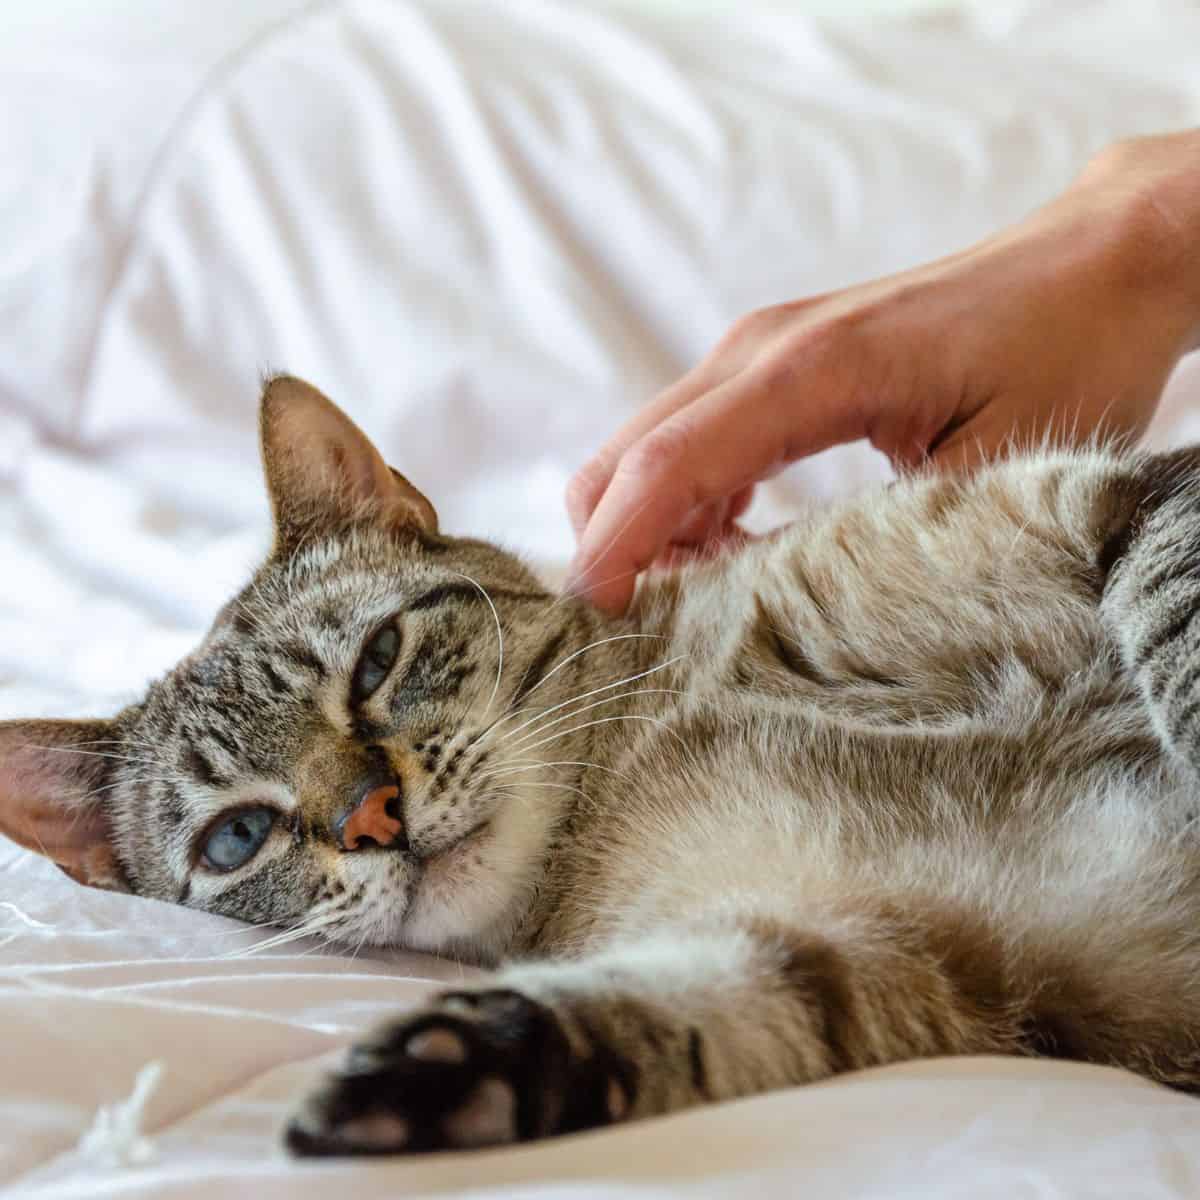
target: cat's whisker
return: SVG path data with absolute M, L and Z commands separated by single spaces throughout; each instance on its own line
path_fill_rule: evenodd
M 592 650 L 617 641 L 636 639 L 669 640 L 663 635 L 635 633 L 616 635 L 597 640 L 578 649 L 560 661 L 540 680 L 532 687 L 527 695 L 531 695 L 554 675 L 582 655 Z M 548 710 L 545 706 L 533 705 L 523 705 L 522 707 L 503 713 L 473 737 L 468 745 L 473 746 L 482 740 L 498 726 L 521 715 L 535 710 L 543 716 Z
M 499 747 L 529 726 L 557 711 L 592 697 L 646 677 L 668 668 L 683 659 L 686 655 L 678 655 L 652 667 L 567 699 L 544 710 L 538 715 L 507 731 L 494 744 Z
M 527 779 L 510 786 L 517 789 L 516 795 L 528 787 L 556 787 L 565 792 L 575 792 L 576 796 L 581 796 L 585 799 L 590 799 L 587 792 L 584 792 L 582 787 L 577 787 L 573 784 L 562 784 L 549 780 Z
M 277 937 L 254 943 L 250 946 L 232 950 L 221 957 L 228 959 L 243 958 L 274 949 L 309 936 L 311 931 L 307 928 L 292 929 Z
M 356 959 L 366 945 L 368 937 L 370 932 L 369 928 L 364 928 L 350 956 L 352 959 Z
M 586 652 L 617 641 L 638 639 L 669 640 L 663 635 L 637 633 L 627 634 L 613 635 L 593 642 L 573 652 L 558 663 L 540 680 L 530 690 L 526 695 L 532 695 L 559 671 Z
M 148 782 L 176 782 L 179 777 L 175 774 L 164 774 L 169 769 L 166 764 L 159 762 L 155 763 L 135 764 L 142 769 L 129 772 L 120 778 L 112 780 L 106 787 L 115 787 L 125 784 L 136 784 Z M 156 772 L 150 769 L 157 768 Z
M 513 737 L 523 729 L 556 712 L 571 705 L 654 674 L 673 665 L 686 656 L 680 655 L 645 670 L 614 681 L 575 696 L 543 709 L 535 716 L 515 727 L 506 731 L 496 744 L 499 745 Z
M 26 743 L 20 748 L 37 750 L 50 753 L 73 755 L 81 755 L 89 757 L 99 757 L 127 763 L 154 765 L 158 765 L 158 760 L 134 757 L 123 754 L 82 749 L 77 746 L 61 747 L 55 747 L 31 743 Z
M 523 705 L 523 707 L 506 712 L 488 724 L 471 738 L 467 744 L 467 750 L 475 746 L 495 728 L 504 722 L 526 713 L 533 712 L 543 713 L 547 710 L 545 705 Z
M 232 951 L 223 957 L 230 958 L 246 957 L 279 947 L 317 934 L 339 921 L 342 915 L 340 911 L 334 911 L 307 918 L 295 926 L 285 930 L 274 936 L 255 943 L 251 946 Z
M 176 935 L 170 937 L 171 942 L 202 942 L 210 939 L 227 938 L 250 935 L 259 930 L 278 927 L 275 922 L 267 922 L 239 924 L 239 928 L 228 930 L 212 930 L 199 933 Z
M 153 776 L 132 776 L 115 781 L 84 793 L 80 798 L 80 802 L 85 802 L 112 790 L 124 786 L 142 785 L 150 783 L 159 783 L 173 785 L 177 782 L 177 777 Z
M 601 563 L 612 550 L 626 531 L 642 514 L 652 501 L 648 498 L 634 510 L 626 520 L 616 531 L 593 558 L 595 564 Z M 600 586 L 619 578 L 637 574 L 637 569 L 627 570 L 599 581 L 592 581 L 592 587 Z M 565 592 L 549 607 L 548 611 L 572 598 L 572 593 Z
M 636 576 L 655 567 L 653 563 L 650 568 L 644 568 L 640 571 L 636 568 L 629 569 L 589 582 L 590 588 L 599 588 L 617 580 Z M 548 615 L 556 608 L 571 600 L 580 598 L 573 592 L 565 592 L 560 595 L 543 611 L 543 615 Z
M 538 784 L 524 784 L 510 785 L 505 789 L 495 789 L 495 794 L 503 796 L 505 802 L 529 807 L 536 802 L 536 798 L 523 789 L 535 786 L 545 786 Z M 571 788 L 579 794 L 581 805 L 591 808 L 595 808 L 597 804 L 596 798 L 577 788 Z M 561 786 L 569 788 L 571 785 L 548 785 L 557 787 Z
M 513 744 L 512 749 L 519 750 L 528 739 L 537 735 L 564 722 L 575 718 L 583 713 L 608 704 L 638 696 L 666 694 L 664 695 L 684 695 L 683 690 L 666 688 L 646 688 L 619 693 L 573 710 L 554 719 L 537 724 L 527 733 Z
M 522 791 L 512 789 L 543 788 L 553 788 L 570 791 L 590 802 L 592 798 L 582 789 L 573 785 L 562 783 L 546 781 L 524 781 L 512 786 L 503 793 L 509 798 L 520 800 Z
M 497 768 L 480 774 L 477 778 L 484 780 L 508 773 L 555 767 L 575 766 L 589 769 L 612 775 L 630 783 L 635 782 L 631 776 L 615 769 L 584 760 L 536 760 L 509 760 Z
M 312 935 L 316 942 L 314 946 L 300 952 L 296 957 L 306 957 L 312 955 L 318 954 L 327 949 L 337 947 L 337 943 L 323 931 L 318 931 Z
M 505 732 L 496 742 L 497 747 L 507 742 L 529 726 L 535 725 L 543 719 L 560 710 L 579 703 L 592 697 L 647 677 L 666 669 L 682 659 L 682 654 L 645 670 L 590 690 L 584 693 L 569 698 L 544 710 L 536 716 Z
M 106 746 L 122 748 L 131 746 L 138 749 L 143 749 L 156 752 L 161 751 L 161 746 L 145 740 L 129 737 L 122 738 L 112 738 L 96 739 L 75 743 L 75 747 L 91 747 Z
M 477 589 L 483 597 L 491 610 L 495 624 L 498 640 L 498 662 L 495 682 L 484 713 L 484 720 L 490 713 L 500 686 L 503 671 L 504 653 L 504 644 L 502 624 L 496 607 L 486 589 L 474 579 L 462 572 L 452 571 L 451 573 L 465 580 Z
M 41 853 L 44 857 L 49 858 L 53 857 L 46 846 L 35 824 L 31 825 L 28 830 L 36 842 Z
M 582 730 L 605 724 L 621 721 L 640 721 L 649 723 L 659 727 L 669 736 L 675 739 L 687 753 L 689 749 L 683 739 L 662 720 L 641 714 L 625 714 L 592 720 L 566 730 L 561 730 L 525 748 L 529 750 Z
M 265 929 L 278 928 L 278 923 L 270 921 L 255 923 L 239 923 L 239 927 L 231 930 L 211 930 L 200 933 L 169 935 L 171 943 L 187 943 L 202 942 L 213 939 L 220 939 L 251 935 L 258 931 Z

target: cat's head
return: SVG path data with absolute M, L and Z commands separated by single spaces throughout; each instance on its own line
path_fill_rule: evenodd
M 536 715 L 579 690 L 579 660 L 555 669 L 596 634 L 597 617 L 577 602 L 555 599 L 515 557 L 485 543 L 442 536 L 431 503 L 387 464 L 360 430 L 324 396 L 299 380 L 283 377 L 268 382 L 261 405 L 261 445 L 275 525 L 274 550 L 248 586 L 222 610 L 200 647 L 114 720 L 0 722 L 0 832 L 52 858 L 75 878 L 257 922 L 307 926 L 339 941 L 468 951 L 494 942 L 536 882 L 551 838 L 569 802 L 581 744 L 576 721 Z

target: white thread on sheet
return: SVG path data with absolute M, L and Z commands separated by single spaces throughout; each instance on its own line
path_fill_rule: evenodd
M 16 904 L 10 901 L 0 901 L 0 909 L 6 909 L 13 913 L 27 928 L 42 930 L 53 930 L 54 926 L 33 918 Z
M 155 1156 L 154 1144 L 141 1132 L 147 1103 L 164 1074 L 164 1063 L 156 1060 L 147 1064 L 139 1071 L 128 1099 L 100 1107 L 91 1127 L 81 1138 L 78 1149 L 86 1156 L 99 1159 L 113 1166 L 130 1166 L 146 1163 Z

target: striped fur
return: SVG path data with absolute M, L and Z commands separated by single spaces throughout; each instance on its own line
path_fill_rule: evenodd
M 194 653 L 91 741 L 129 756 L 87 770 L 120 881 L 136 892 L 344 942 L 413 946 L 496 967 L 492 980 L 378 1030 L 299 1108 L 287 1135 L 297 1153 L 413 1151 L 526 1139 L 736 1097 L 898 1059 L 963 1052 L 1055 1055 L 1120 1065 L 1182 1089 L 1200 1088 L 1200 851 L 1195 794 L 1200 735 L 1200 474 L 1191 455 L 1133 456 L 1097 451 L 1032 455 L 963 479 L 917 477 L 806 519 L 729 557 L 647 580 L 629 619 L 611 623 L 579 601 L 551 597 L 513 557 L 490 545 L 441 536 L 410 499 L 403 520 L 364 503 L 329 520 L 275 495 L 287 537 Z M 404 846 L 345 853 L 333 833 L 363 777 L 382 763 L 401 785 Z M 257 802 L 280 814 L 266 846 L 246 867 L 220 876 L 197 861 L 197 839 L 223 811 Z M 358 708 L 346 699 L 363 642 L 393 617 L 403 635 L 400 656 L 380 691 Z M 68 793 L 83 769 L 18 746 L 32 726 L 0 731 L 0 779 L 52 780 Z

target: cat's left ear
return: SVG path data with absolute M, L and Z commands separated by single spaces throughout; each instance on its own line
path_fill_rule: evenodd
M 104 803 L 104 790 L 120 751 L 120 738 L 113 721 L 28 720 L 0 722 L 0 833 L 25 847 L 47 856 L 77 882 L 117 890 L 129 890 L 113 850 L 111 826 Z
M 428 500 L 400 473 L 389 467 L 369 439 L 337 406 L 314 387 L 294 377 L 278 376 L 266 382 L 260 407 L 260 428 L 263 463 L 275 521 L 277 548 L 294 548 L 310 532 L 331 529 L 364 516 L 430 532 L 437 531 L 437 514 Z

